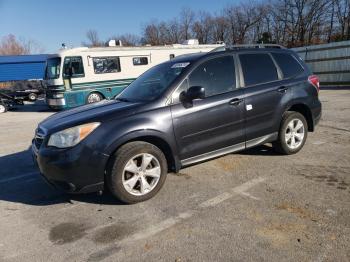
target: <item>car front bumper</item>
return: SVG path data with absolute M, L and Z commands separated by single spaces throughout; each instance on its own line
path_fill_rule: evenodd
M 105 170 L 109 156 L 95 151 L 81 144 L 69 149 L 60 149 L 48 147 L 41 147 L 38 149 L 33 139 L 32 150 L 33 159 L 46 181 L 58 188 L 70 193 L 86 193 L 99 191 L 104 189 L 104 178 Z

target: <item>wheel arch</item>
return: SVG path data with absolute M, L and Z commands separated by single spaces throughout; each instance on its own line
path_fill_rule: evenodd
M 113 164 L 114 159 L 114 155 L 118 150 L 119 148 L 128 143 L 137 141 L 150 143 L 158 147 L 163 153 L 167 161 L 168 169 L 168 171 L 173 172 L 177 172 L 180 168 L 180 160 L 179 162 L 174 152 L 174 151 L 169 143 L 163 138 L 154 134 L 138 134 L 140 135 L 127 136 L 120 140 L 113 148 L 108 159 L 105 170 L 108 171 L 111 167 Z
M 301 103 L 297 103 L 287 107 L 289 108 L 285 111 L 294 111 L 299 113 L 303 115 L 305 118 L 307 122 L 308 126 L 308 131 L 313 132 L 314 130 L 314 123 L 312 114 L 310 108 L 306 105 Z

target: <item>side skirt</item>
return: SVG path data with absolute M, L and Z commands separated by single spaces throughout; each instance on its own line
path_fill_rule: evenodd
M 239 151 L 259 145 L 263 144 L 277 140 L 278 136 L 278 132 L 271 134 L 254 139 L 231 146 L 220 149 L 206 153 L 196 156 L 182 160 L 181 159 L 181 163 L 182 167 L 205 161 L 214 158 L 231 153 Z

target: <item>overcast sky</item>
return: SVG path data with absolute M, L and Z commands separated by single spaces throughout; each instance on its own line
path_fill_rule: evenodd
M 98 31 L 100 38 L 104 40 L 109 36 L 127 33 L 140 34 L 142 26 L 147 22 L 153 19 L 163 20 L 167 20 L 178 15 L 183 7 L 189 7 L 195 11 L 200 10 L 208 11 L 214 13 L 220 12 L 227 4 L 235 2 L 237 0 L 175 0 L 171 1 L 165 0 L 133 0 L 123 1 L 101 0 L 94 1 L 90 0 L 62 0 L 58 1 L 48 0 L 0 0 L 0 37 L 10 34 L 27 39 L 31 39 L 36 41 L 42 45 L 47 53 L 54 53 L 61 45 L 61 43 L 65 43 L 69 46 L 80 46 L 82 41 L 86 40 L 85 35 L 87 30 L 92 29 Z

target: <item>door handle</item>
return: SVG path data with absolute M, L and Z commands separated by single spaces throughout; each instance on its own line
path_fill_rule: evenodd
M 283 86 L 277 89 L 277 91 L 281 93 L 286 93 L 288 89 L 288 87 L 285 87 Z
M 229 104 L 232 105 L 236 106 L 239 105 L 243 100 L 244 99 L 235 98 L 231 100 L 230 99 Z

